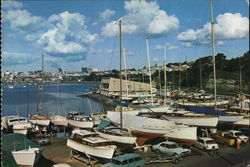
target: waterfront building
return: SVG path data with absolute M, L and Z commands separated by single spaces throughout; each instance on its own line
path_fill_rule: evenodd
M 120 92 L 120 79 L 118 78 L 102 78 L 100 86 L 100 94 L 105 95 L 107 95 L 116 94 Z M 125 94 L 125 92 L 131 93 L 140 92 L 150 92 L 150 84 L 141 82 L 132 81 L 126 80 L 122 80 L 122 90 Z M 156 89 L 154 88 L 153 88 L 151 89 Z

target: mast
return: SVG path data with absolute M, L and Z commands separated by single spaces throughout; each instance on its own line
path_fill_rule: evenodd
M 44 99 L 43 92 L 44 86 L 43 88 L 44 84 L 43 86 L 44 80 L 44 55 L 42 55 L 42 82 L 41 89 L 42 87 L 41 92 L 42 90 L 41 94 L 42 106 L 42 112 L 44 115 L 44 104 L 43 106 Z
M 199 62 L 200 76 L 200 90 L 202 90 L 202 73 L 201 62 L 201 58 L 199 58 Z
M 178 89 L 180 93 L 181 87 L 180 89 L 181 85 L 181 63 L 179 61 L 179 89 Z
M 150 85 L 151 97 L 151 103 L 153 106 L 153 101 L 152 88 L 151 73 L 150 60 L 149 51 L 148 42 L 148 38 L 146 35 L 146 41 L 147 55 L 148 60 L 149 74 Z
M 166 73 L 167 69 L 166 71 L 166 65 L 167 57 L 166 59 L 167 53 L 167 47 L 165 44 L 164 49 L 164 106 L 166 103 L 167 89 L 167 71 Z
M 242 113 L 242 76 L 241 63 L 241 59 L 239 56 L 239 68 L 240 76 L 239 74 L 240 86 L 240 109 Z
M 27 106 L 26 110 L 27 114 L 26 112 L 27 116 L 28 119 L 29 113 L 29 103 L 28 105 L 29 101 L 29 90 L 27 85 L 27 104 L 26 108 Z
M 213 63 L 213 67 L 214 83 L 214 97 L 215 105 L 215 109 L 217 109 L 217 95 L 216 80 L 216 71 L 215 60 L 216 62 L 215 57 L 215 48 L 214 33 L 214 26 L 213 15 L 212 0 L 210 0 L 210 9 L 211 25 L 211 29 L 212 45 L 212 49 Z
M 186 91 L 188 88 L 188 78 L 187 80 L 188 74 L 188 67 L 187 69 L 188 65 L 187 60 L 187 54 L 186 57 Z
M 124 59 L 125 73 L 126 87 L 127 97 L 128 95 L 128 88 L 127 75 L 126 62 L 126 54 L 125 47 L 123 51 L 124 51 Z
M 123 119 L 122 114 L 122 36 L 121 32 L 122 34 L 121 30 L 122 32 L 121 25 L 121 20 L 119 20 L 119 30 L 120 46 L 120 127 L 122 128 Z
M 59 102 L 60 104 L 59 99 L 60 101 L 59 96 L 59 71 L 58 71 L 57 84 L 57 94 L 58 100 L 57 98 L 57 103 L 58 107 L 57 105 L 58 112 L 58 115 L 60 115 Z

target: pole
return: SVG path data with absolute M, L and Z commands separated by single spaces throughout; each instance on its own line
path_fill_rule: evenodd
M 42 87 L 41 94 L 42 98 L 41 96 L 42 104 L 42 112 L 44 115 L 44 104 L 43 106 L 44 100 L 43 91 L 44 87 L 43 82 L 44 84 L 44 55 L 42 55 Z
M 121 24 L 121 20 L 119 20 L 119 30 L 120 34 L 119 32 L 120 44 L 120 127 L 122 128 L 123 121 L 122 112 L 122 36 L 121 32 L 122 34 Z
M 216 63 L 215 56 L 215 48 L 214 33 L 214 26 L 213 15 L 212 0 L 210 0 L 210 7 L 211 23 L 211 29 L 212 43 L 212 47 L 213 63 L 213 67 L 214 71 L 213 69 L 214 79 L 214 97 L 215 105 L 215 109 L 217 109 L 217 95 L 216 80 L 216 68 L 215 61 Z
M 146 36 L 146 41 L 147 55 L 148 60 L 149 74 L 150 85 L 151 97 L 151 103 L 153 106 L 153 101 L 152 88 L 151 73 L 150 61 L 149 50 L 148 43 L 148 39 Z
M 239 56 L 239 66 L 240 76 L 239 75 L 240 82 L 240 103 L 241 113 L 242 111 L 242 76 L 241 63 L 241 59 Z
M 124 47 L 124 59 L 125 73 L 126 85 L 127 97 L 128 95 L 128 88 L 127 75 L 126 62 L 126 51 Z
M 200 74 L 200 90 L 202 90 L 202 73 L 201 62 L 201 58 L 199 58 L 199 62 Z
M 165 44 L 164 49 L 164 106 L 166 103 L 167 89 L 167 73 L 166 70 L 167 72 L 166 67 L 167 69 L 166 64 L 167 59 L 166 61 L 167 57 L 166 59 L 167 53 L 167 47 Z
M 27 85 L 27 107 L 26 105 L 27 109 L 26 111 L 27 113 L 26 114 L 28 119 L 29 113 L 29 90 Z
M 181 87 L 180 89 L 181 85 L 181 63 L 179 63 L 179 89 L 178 89 L 180 93 Z
M 188 78 L 187 80 L 188 74 L 188 68 L 186 68 L 186 91 L 188 88 Z M 186 67 L 188 67 L 187 59 L 187 55 L 186 58 Z

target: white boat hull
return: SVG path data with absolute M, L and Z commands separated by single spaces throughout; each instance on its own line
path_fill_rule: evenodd
M 165 118 L 178 124 L 181 124 L 188 125 L 201 127 L 212 128 L 216 127 L 219 119 L 217 118 L 219 117 L 204 117 L 206 118 L 202 117 L 187 117 L 181 118 L 183 117 L 177 117 L 165 116 Z
M 242 120 L 244 116 L 219 116 L 219 122 L 232 123 Z
M 233 124 L 235 126 L 241 127 L 245 127 L 250 128 L 250 117 L 248 118 L 243 118 L 242 120 L 238 121 Z
M 144 133 L 147 135 L 151 133 L 154 134 L 164 135 L 164 136 L 174 140 L 176 140 L 193 143 L 197 140 L 197 127 L 192 127 L 177 125 L 175 125 L 175 123 L 171 121 L 144 117 L 137 116 L 130 114 L 126 114 L 126 111 L 123 115 L 123 127 L 126 128 L 136 131 Z M 116 123 L 120 123 L 117 121 L 120 121 L 119 116 L 116 112 L 112 112 L 108 111 L 107 118 Z
M 96 130 L 95 132 L 97 133 L 102 137 L 112 141 L 126 144 L 134 144 L 136 140 L 136 137 L 130 136 L 120 136 L 109 134 L 104 133 Z
M 50 116 L 51 123 L 52 123 L 57 126 L 68 126 L 68 120 L 66 119 L 67 118 L 59 115 L 55 115 L 51 117 Z
M 34 166 L 35 164 L 39 159 L 42 153 L 42 150 L 38 148 L 31 148 L 29 149 L 17 151 L 12 151 L 12 154 L 15 160 L 18 165 L 29 166 Z
M 215 102 L 214 101 L 208 102 L 186 102 L 182 101 L 184 102 L 176 102 L 179 104 L 185 106 L 200 106 L 207 107 L 211 107 L 215 106 Z M 229 101 L 227 100 L 221 100 L 223 101 L 218 101 L 217 100 L 216 105 L 225 105 L 229 103 Z
M 108 159 L 112 159 L 113 155 L 115 151 L 116 147 L 115 145 L 103 146 L 94 147 L 82 144 L 79 143 L 70 139 L 68 139 L 67 142 L 67 146 L 73 149 L 86 154 L 101 158 Z
M 86 121 L 82 122 L 84 121 L 69 120 L 68 119 L 68 124 L 71 126 L 81 128 L 92 128 L 94 125 L 94 121 Z
M 27 135 L 28 129 L 13 129 L 13 132 L 16 133 L 20 134 Z
M 33 119 L 29 119 L 29 123 L 30 122 L 35 125 L 44 126 L 48 126 L 50 122 L 50 120 L 49 119 L 43 120 Z

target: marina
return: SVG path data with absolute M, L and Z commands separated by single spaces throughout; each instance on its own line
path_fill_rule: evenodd
M 207 4 L 200 2 L 203 8 L 184 3 L 180 11 L 174 8 L 180 4 L 176 2 L 150 1 L 143 0 L 117 1 L 113 7 L 94 16 L 93 12 L 105 7 L 111 2 L 89 2 L 81 1 L 72 3 L 68 1 L 62 2 L 65 6 L 58 5 L 64 12 L 57 15 L 53 9 L 57 9 L 54 3 L 49 1 L 31 3 L 22 0 L 4 2 L 4 27 L 10 27 L 5 38 L 13 42 L 21 37 L 25 42 L 20 41 L 12 50 L 8 42 L 6 49 L 14 51 L 25 43 L 31 47 L 31 54 L 4 51 L 4 66 L 5 70 L 2 74 L 1 92 L 2 98 L 1 128 L 2 142 L 2 167 L 76 167 L 80 166 L 107 167 L 126 166 L 133 167 L 160 167 L 164 166 L 179 167 L 205 167 L 216 166 L 248 167 L 250 163 L 250 105 L 249 82 L 250 52 L 245 46 L 249 30 L 246 25 L 250 20 L 241 13 L 229 13 L 235 8 L 225 9 L 217 1 L 207 0 Z M 37 9 L 41 16 L 34 16 L 30 7 L 40 3 L 48 7 L 48 14 L 44 15 L 44 11 Z M 189 29 L 193 22 L 207 22 L 200 30 Z M 225 49 L 221 46 L 229 46 L 235 42 L 242 52 L 231 49 L 236 46 Z M 244 4 L 239 5 L 234 2 L 228 2 L 245 13 Z M 210 16 L 204 16 L 203 21 L 190 15 L 204 15 L 206 9 Z M 202 52 L 194 54 L 189 51 L 196 47 L 201 47 Z M 95 4 L 98 9 L 93 10 L 88 4 Z M 8 69 L 20 70 L 25 72 L 8 71 Z M 105 63 L 109 62 L 109 70 L 99 70 L 108 68 Z M 185 54 L 185 59 L 175 56 Z M 223 9 L 224 14 L 218 13 L 219 9 Z M 81 66 L 81 72 L 74 71 Z M 82 9 L 90 14 L 85 16 Z M 190 8 L 189 12 L 185 13 L 185 8 Z M 27 43 L 33 41 L 34 47 Z M 113 50 L 109 46 L 113 41 Z M 177 29 L 179 33 L 171 33 Z M 18 37 L 12 33 L 20 33 Z M 101 55 L 108 57 L 96 58 Z M 187 55 L 192 55 L 189 61 Z M 177 51 L 183 49 L 182 53 Z M 154 57 L 160 54 L 159 58 Z

